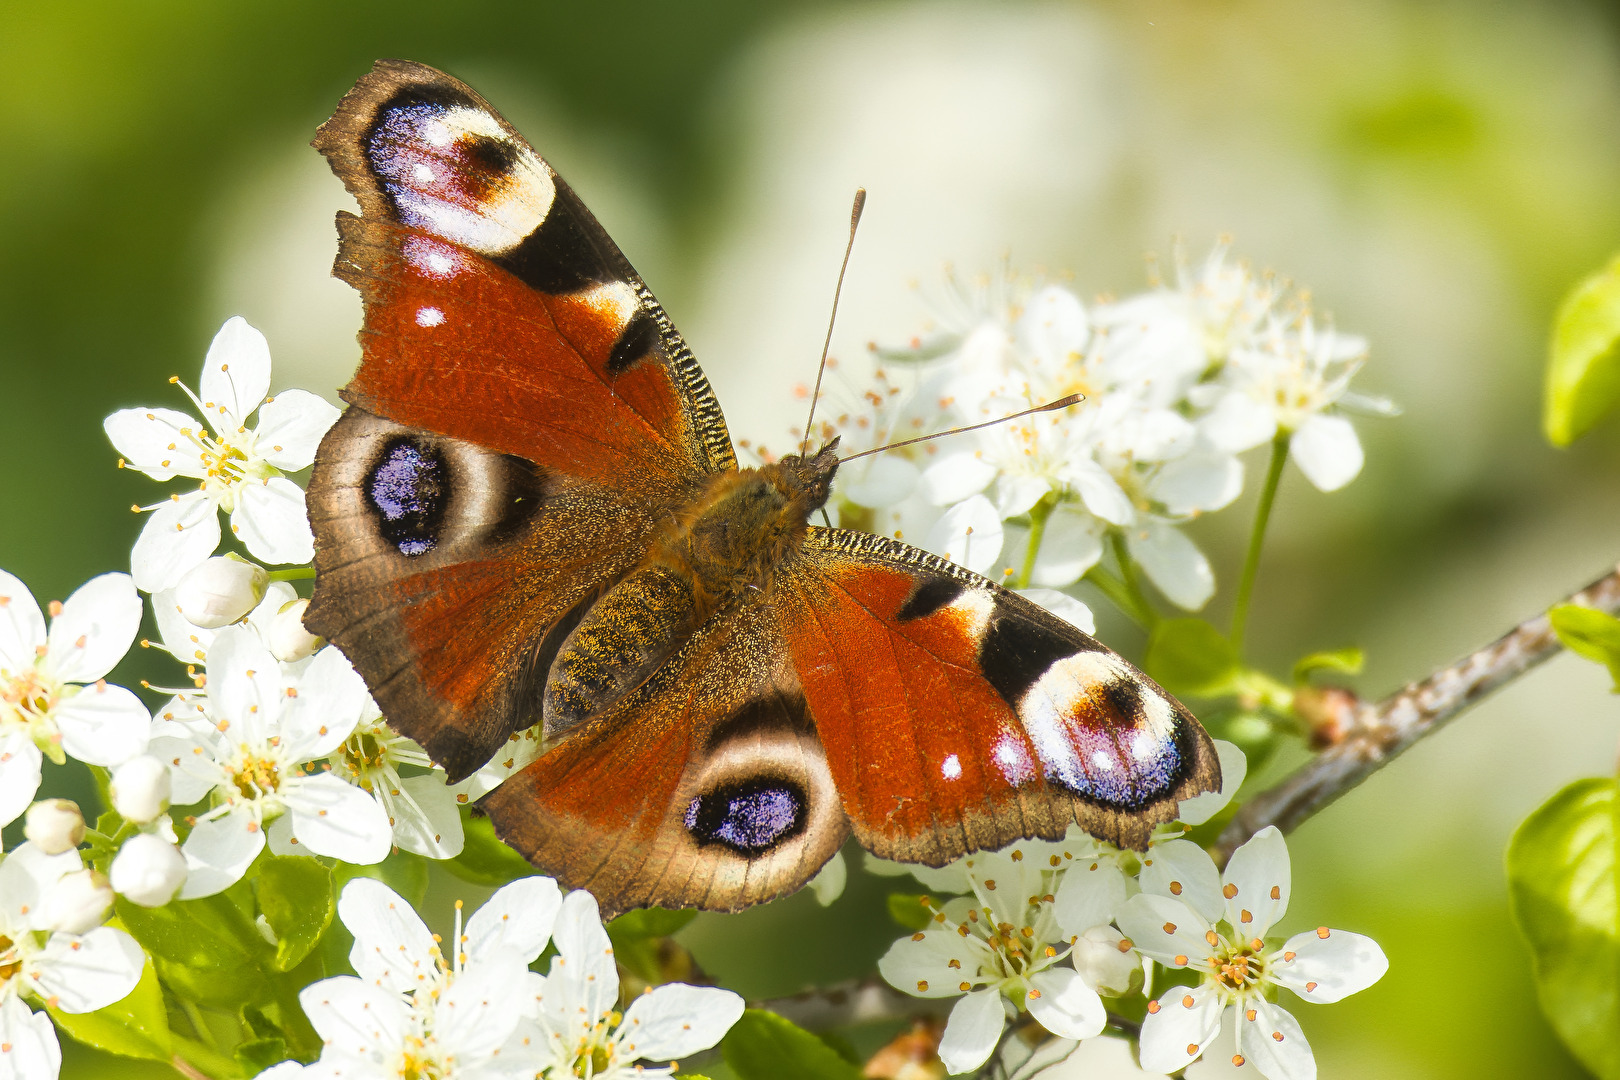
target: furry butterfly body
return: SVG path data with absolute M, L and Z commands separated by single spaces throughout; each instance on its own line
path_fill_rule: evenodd
M 716 397 L 666 313 L 574 193 L 485 100 L 460 82 L 422 65 L 384 60 L 356 85 L 314 141 L 361 203 L 362 216 L 340 215 L 336 273 L 363 293 L 362 366 L 342 394 L 351 406 L 323 442 L 308 493 L 318 576 L 306 623 L 349 655 L 394 726 L 421 743 L 455 780 L 479 768 L 516 732 L 543 724 L 544 753 L 480 802 L 502 838 L 568 886 L 590 888 L 609 912 L 650 904 L 732 910 L 798 889 L 851 834 L 877 855 L 933 865 L 1022 837 L 1059 837 L 1072 822 L 1121 845 L 1143 849 L 1154 824 L 1174 818 L 1177 801 L 1219 786 L 1210 738 L 1184 708 L 1106 647 L 1035 605 L 956 565 L 894 540 L 809 524 L 836 477 L 835 449 L 739 470 Z

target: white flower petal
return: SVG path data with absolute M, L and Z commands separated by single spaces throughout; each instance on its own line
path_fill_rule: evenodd
M 318 395 L 299 389 L 281 391 L 260 409 L 256 431 L 255 451 L 269 464 L 284 471 L 296 471 L 310 466 L 321 439 L 341 415 L 339 410 Z
M 1200 1054 L 1219 1033 L 1223 1004 L 1209 983 L 1191 989 L 1181 986 L 1169 986 L 1161 996 L 1149 1003 L 1149 1012 L 1143 1022 L 1139 1045 L 1141 1068 L 1150 1073 L 1171 1073 L 1183 1068 Z
M 1388 960 L 1380 946 L 1372 938 L 1346 931 L 1319 928 L 1293 936 L 1285 943 L 1281 951 L 1272 957 L 1272 973 L 1276 980 L 1307 1000 L 1317 1003 L 1331 1003 L 1370 987 L 1388 971 Z
M 270 384 L 271 362 L 269 347 L 263 334 L 238 315 L 225 322 L 212 341 L 203 365 L 198 391 L 208 413 L 209 422 L 218 432 L 229 433 L 241 426 L 266 395 Z
M 207 650 L 219 630 L 198 627 L 186 620 L 179 608 L 176 588 L 169 588 L 154 593 L 151 598 L 151 605 L 161 641 L 176 659 L 185 664 L 202 664 L 206 662 Z
M 32 593 L 21 580 L 8 572 L 0 570 L 0 677 L 9 672 L 14 674 L 34 666 L 37 656 L 37 647 L 46 643 L 48 637 L 44 616 Z
M 1235 851 L 1227 864 L 1223 878 L 1226 888 L 1226 919 L 1243 938 L 1263 938 L 1284 915 L 1288 907 L 1291 874 L 1289 854 L 1282 833 L 1274 826 L 1267 826 Z
M 983 573 L 992 567 L 1001 551 L 1004 537 L 1000 516 L 987 497 L 976 495 L 949 508 L 928 533 L 923 546 L 977 573 Z
M 1178 900 L 1212 923 L 1224 914 L 1225 903 L 1221 893 L 1222 884 L 1218 869 L 1207 852 L 1195 843 L 1181 838 L 1151 845 L 1139 877 L 1142 890 Z
M 1088 459 L 1067 462 L 1059 471 L 1059 475 L 1075 489 L 1088 511 L 1113 525 L 1128 525 L 1134 520 L 1135 512 L 1130 500 L 1114 478 L 1096 461 Z
M 839 495 L 851 502 L 862 507 L 885 507 L 901 501 L 909 496 L 918 486 L 919 474 L 916 466 L 898 454 L 889 453 L 876 455 L 863 461 L 864 468 L 859 467 L 849 470 L 852 475 L 847 477 L 840 471 Z
M 1107 449 L 1121 456 L 1127 456 L 1141 462 L 1156 462 L 1165 461 L 1185 455 L 1197 441 L 1197 430 L 1192 423 L 1178 413 L 1168 409 L 1147 409 L 1126 415 L 1106 440 Z
M 1216 749 L 1222 777 L 1220 791 L 1201 794 L 1181 801 L 1178 807 L 1178 818 L 1186 824 L 1195 826 L 1205 823 L 1228 804 L 1240 788 L 1246 777 L 1246 757 L 1239 747 L 1225 740 L 1215 739 L 1214 744 Z
M 103 428 L 114 447 L 126 460 L 126 465 L 142 472 L 158 481 L 166 481 L 177 475 L 199 478 L 206 476 L 206 466 L 201 459 L 198 446 L 187 432 L 196 433 L 201 425 L 196 418 L 174 410 L 161 408 L 132 408 L 118 411 L 105 418 Z
M 26 731 L 16 730 L 0 735 L 0 826 L 9 824 L 23 814 L 33 801 L 42 779 L 42 754 Z
M 401 782 L 400 796 L 392 799 L 393 843 L 402 849 L 434 859 L 449 859 L 459 855 L 465 844 L 464 830 L 454 791 L 446 784 L 443 772 L 435 771 L 429 774 L 403 778 Z
M 505 1042 L 516 1026 L 525 1002 L 523 993 L 527 985 L 527 970 L 517 957 L 489 957 L 480 963 L 465 966 L 440 996 L 434 1011 L 434 1034 L 444 1053 L 463 1062 L 494 1052 Z
M 92 579 L 81 586 L 64 602 L 60 614 L 51 622 L 44 668 L 62 682 L 92 683 L 107 674 L 129 650 L 138 632 L 143 611 L 141 599 L 129 574 L 107 573 Z
M 560 954 L 553 962 L 549 980 L 559 982 L 563 990 L 561 998 L 579 1009 L 579 1017 L 591 1023 L 612 1011 L 616 1006 L 619 984 L 611 943 L 600 920 L 599 909 L 595 898 L 586 890 L 574 890 L 564 898 L 552 933 Z
M 313 555 L 313 536 L 308 523 L 303 490 L 285 477 L 273 477 L 262 481 L 243 483 L 236 488 L 236 508 L 231 517 L 232 530 L 254 557 L 270 563 L 299 564 L 311 562 Z
M 833 856 L 828 860 L 811 880 L 808 885 L 819 904 L 824 907 L 829 906 L 841 896 L 847 884 L 847 865 L 842 852 L 834 852 Z
M 1132 991 L 1133 983 L 1140 987 L 1142 967 L 1141 958 L 1119 930 L 1109 925 L 1093 927 L 1078 936 L 1072 947 L 1070 960 L 1080 978 L 1095 991 L 1119 997 Z
M 1090 337 L 1090 322 L 1083 304 L 1072 292 L 1057 285 L 1048 285 L 1032 297 L 1014 329 L 1019 345 L 1037 360 L 1046 373 L 1054 374 L 1080 357 Z
M 1077 935 L 1097 926 L 1108 924 L 1119 914 L 1126 900 L 1127 888 L 1125 876 L 1115 859 L 1098 859 L 1091 861 L 1079 860 L 1069 867 L 1056 893 L 1053 913 L 1066 935 Z
M 1127 532 L 1128 552 L 1159 590 L 1174 603 L 1186 610 L 1200 610 L 1213 594 L 1215 587 L 1213 570 L 1208 560 L 1195 544 L 1170 523 L 1149 519 Z
M 1167 513 L 1177 517 L 1222 509 L 1231 503 L 1241 493 L 1243 481 L 1243 466 L 1233 454 L 1194 452 L 1165 463 L 1153 477 L 1148 486 L 1148 496 L 1163 505 Z
M 1218 449 L 1233 453 L 1240 453 L 1270 440 L 1276 432 L 1276 419 L 1274 410 L 1241 391 L 1231 391 L 1222 396 L 1211 411 L 1200 422 L 1199 426 L 1206 438 Z
M 188 876 L 178 895 L 178 899 L 193 899 L 213 895 L 227 888 L 240 879 L 264 847 L 265 839 L 263 830 L 248 808 L 240 807 L 218 818 L 197 822 L 181 849 L 187 860 Z
M 300 675 L 297 697 L 290 701 L 282 716 L 284 738 L 303 760 L 312 760 L 330 754 L 343 744 L 361 720 L 378 716 L 379 712 L 363 680 L 347 659 L 336 647 L 328 646 L 316 654 Z
M 210 648 L 206 706 L 208 716 L 216 722 L 225 721 L 231 723 L 230 740 L 258 744 L 280 735 L 279 723 L 292 682 L 256 634 L 245 626 L 235 625 L 221 630 Z
M 555 881 L 549 877 L 534 876 L 519 879 L 500 888 L 471 916 L 466 925 L 464 951 L 473 963 L 502 956 L 517 957 L 526 966 L 540 956 L 549 941 L 562 905 L 562 894 Z
M 17 928 L 36 928 L 29 914 L 38 912 L 41 900 L 65 875 L 82 869 L 82 858 L 76 848 L 54 855 L 48 855 L 32 842 L 25 842 L 0 859 L 0 917 L 5 925 Z
M 348 959 L 362 979 L 397 993 L 408 992 L 428 983 L 437 975 L 432 953 L 435 943 L 428 929 L 410 905 L 384 884 L 370 878 L 354 878 L 344 886 L 338 902 L 338 917 L 355 939 Z
M 170 737 L 154 737 L 149 743 L 147 752 L 170 765 L 171 805 L 185 806 L 199 801 L 224 778 L 212 755 L 198 738 L 189 736 L 184 738 Z
M 173 587 L 190 570 L 204 562 L 217 548 L 220 538 L 220 528 L 215 503 L 198 491 L 166 502 L 151 512 L 132 550 L 131 566 L 134 583 L 142 591 L 153 593 Z
M 0 1054 L 0 1080 L 57 1080 L 61 1062 L 60 1046 L 52 1023 L 46 1011 L 35 1013 L 16 994 L 7 994 L 0 1002 L 0 1043 L 6 1047 Z
M 84 687 L 74 694 L 63 699 L 53 713 L 61 734 L 63 749 L 71 756 L 92 765 L 113 767 L 146 752 L 151 723 L 146 708 L 130 690 L 111 684 L 103 683 Z
M 1027 513 L 1051 490 L 1052 484 L 1044 477 L 1026 474 L 1002 474 L 997 481 L 995 503 L 998 515 L 1004 519 Z
M 340 976 L 313 983 L 299 992 L 299 1002 L 309 1020 L 330 1048 L 345 1056 L 365 1061 L 375 1054 L 381 1060 L 399 1055 L 409 1028 L 410 1010 L 404 1000 L 388 988 L 373 985 L 360 978 Z
M 1031 988 L 1026 998 L 1026 1005 L 1030 1013 L 1049 1031 L 1062 1038 L 1079 1040 L 1100 1034 L 1106 1020 L 1105 1011 L 1098 995 L 1074 970 L 1062 967 L 1053 967 L 1029 977 Z
M 57 933 L 52 935 L 37 958 L 39 986 L 45 996 L 56 998 L 58 1006 L 65 1012 L 82 1013 L 96 1010 L 121 1000 L 133 991 L 139 981 L 145 959 L 142 949 L 127 932 L 103 925 L 81 935 Z
M 1031 584 L 1053 588 L 1063 588 L 1076 582 L 1100 560 L 1103 549 L 1102 540 L 1103 526 L 1095 517 L 1064 506 L 1058 506 L 1048 519 L 1031 576 Z
M 1354 428 L 1348 419 L 1340 416 L 1318 414 L 1308 418 L 1293 435 L 1290 444 L 1290 452 L 1307 479 L 1319 490 L 1329 492 L 1342 488 L 1358 475 L 1364 463 L 1364 453 Z
M 1049 588 L 1032 588 L 1015 590 L 1020 595 L 1036 603 L 1046 610 L 1088 634 L 1095 634 L 1095 621 L 1093 613 L 1087 605 L 1072 596 Z
M 879 961 L 879 972 L 890 985 L 912 996 L 927 998 L 951 997 L 963 993 L 960 983 L 982 981 L 978 975 L 980 964 L 994 959 L 988 947 L 977 937 L 960 935 L 953 930 L 929 929 L 896 941 Z
M 746 1004 L 739 995 L 724 989 L 671 983 L 659 986 L 635 999 L 625 1012 L 621 1026 L 626 1054 L 632 1059 L 664 1061 L 686 1057 L 714 1046 L 741 1017 Z
M 925 500 L 934 505 L 943 506 L 960 502 L 983 491 L 997 475 L 996 468 L 982 459 L 977 451 L 966 450 L 943 456 L 928 467 L 922 474 L 918 490 Z
M 1236 1047 L 1239 1054 L 1268 1080 L 1316 1080 L 1317 1070 L 1313 1053 L 1298 1023 L 1290 1013 L 1276 1005 L 1257 997 L 1246 1002 L 1246 1011 L 1234 1010 L 1237 1032 Z
M 283 778 L 282 793 L 292 820 L 293 834 L 309 852 L 357 865 L 375 864 L 387 857 L 393 845 L 393 829 L 382 806 L 368 793 L 339 779 L 330 773 L 320 772 L 310 775 Z
M 1000 991 L 994 987 L 968 993 L 951 1011 L 939 1047 L 939 1056 L 950 1074 L 966 1073 L 978 1068 L 988 1059 L 998 1042 L 1005 1023 L 1005 1018 Z
M 1115 922 L 1141 953 L 1171 968 L 1206 968 L 1210 947 L 1205 935 L 1212 931 L 1211 924 L 1185 903 L 1175 899 L 1150 893 L 1140 893 L 1128 899 Z

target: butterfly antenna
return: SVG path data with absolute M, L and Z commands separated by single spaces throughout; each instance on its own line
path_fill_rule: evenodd
M 840 295 L 858 225 L 862 215 L 867 194 L 865 188 L 858 188 L 852 205 L 849 237 L 838 277 L 829 324 L 811 399 L 810 411 L 805 427 L 801 454 L 807 454 L 812 436 L 812 425 L 824 373 Z
M 972 431 L 1002 423 L 1037 413 L 1054 411 L 1070 407 L 1085 400 L 1085 394 L 1075 393 L 1060 399 L 1005 416 L 975 424 L 908 439 L 867 450 L 839 459 L 841 464 L 863 457 L 897 448 Z

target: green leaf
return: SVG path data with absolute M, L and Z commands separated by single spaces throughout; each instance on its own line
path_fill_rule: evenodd
M 299 964 L 315 947 L 331 923 L 335 911 L 334 878 L 332 871 L 315 859 L 304 857 L 282 857 L 266 855 L 259 860 L 259 872 L 252 883 L 261 913 L 278 938 L 271 964 L 275 971 L 288 971 Z
M 1546 377 L 1543 421 L 1546 436 L 1555 446 L 1566 446 L 1592 428 L 1620 399 L 1620 257 L 1581 283 L 1566 296 L 1555 318 Z
M 463 813 L 464 837 L 463 851 L 456 858 L 440 863 L 450 872 L 463 880 L 476 884 L 499 886 L 516 879 L 536 874 L 537 870 L 520 855 L 497 838 L 488 817 Z
M 740 1080 L 859 1080 L 862 1072 L 821 1039 L 777 1014 L 750 1008 L 720 1043 L 723 1058 Z
M 1352 675 L 1359 674 L 1363 668 L 1365 658 L 1363 650 L 1358 647 L 1349 647 L 1341 649 L 1311 653 L 1298 660 L 1294 666 L 1293 675 L 1295 683 L 1305 683 L 1314 671 L 1331 671 Z
M 1571 651 L 1585 658 L 1607 666 L 1615 683 L 1615 691 L 1620 693 L 1620 619 L 1601 611 L 1575 605 L 1561 605 L 1550 609 L 1549 619 L 1562 644 Z
M 68 1013 L 47 1005 L 48 1012 L 57 1026 L 80 1042 L 122 1056 L 168 1061 L 173 1053 L 162 989 L 152 962 L 149 957 L 144 964 L 139 982 L 133 991 L 122 1000 L 90 1013 Z
M 1617 899 L 1616 876 L 1620 869 L 1620 796 L 1614 779 L 1594 778 L 1572 782 L 1524 820 L 1511 838 L 1506 860 L 1512 914 L 1532 951 L 1534 975 L 1542 1011 L 1573 1054 L 1601 1080 L 1620 1080 L 1620 977 L 1620 903 Z
M 252 922 L 229 897 L 221 894 L 201 899 L 173 901 L 159 908 L 144 908 L 119 897 L 115 905 L 118 918 L 132 935 L 153 956 L 179 965 L 204 970 L 228 970 L 257 967 L 270 954 L 270 948 Z
M 247 964 L 215 968 L 198 968 L 168 960 L 161 956 L 154 956 L 154 962 L 163 986 L 177 997 L 211 1009 L 230 1011 L 244 1004 L 267 1001 L 272 991 L 266 971 L 257 965 Z
M 666 937 L 674 934 L 692 921 L 698 913 L 695 909 L 679 910 L 670 910 L 659 908 L 648 908 L 628 912 L 609 922 L 606 929 L 616 948 L 620 942 L 641 938 Z
M 1216 696 L 1231 692 L 1241 670 L 1237 651 L 1230 641 L 1206 620 L 1193 618 L 1163 619 L 1152 630 L 1146 650 L 1145 667 L 1147 673 L 1173 693 L 1203 696 Z
M 898 893 L 890 893 L 887 898 L 887 910 L 896 923 L 909 930 L 918 931 L 926 929 L 932 918 L 930 911 L 922 903 L 924 897 L 918 894 Z
M 255 1076 L 271 1066 L 289 1058 L 289 1053 L 285 1041 L 278 1037 L 263 1037 L 243 1043 L 236 1047 L 234 1057 L 246 1075 Z

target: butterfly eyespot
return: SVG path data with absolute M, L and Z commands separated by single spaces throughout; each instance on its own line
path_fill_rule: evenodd
M 413 557 L 429 553 L 437 546 L 450 494 L 449 470 L 440 450 L 427 440 L 398 437 L 387 444 L 366 478 L 365 493 L 383 538 L 403 555 Z
M 700 845 L 719 844 L 751 858 L 761 854 L 803 831 L 807 818 L 807 800 L 803 789 L 795 782 L 778 778 L 754 778 L 735 784 L 725 785 L 692 798 L 684 817 L 686 827 Z

